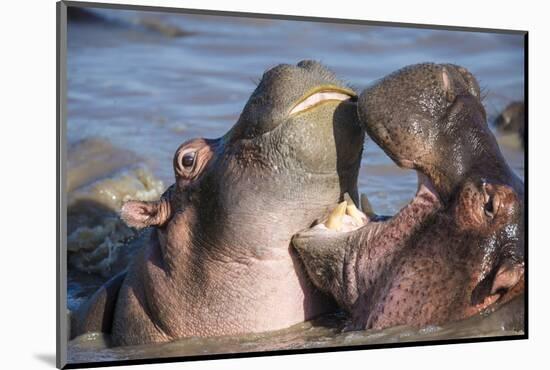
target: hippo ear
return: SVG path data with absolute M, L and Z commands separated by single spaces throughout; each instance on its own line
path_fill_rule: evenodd
M 160 199 L 162 200 L 152 202 L 136 201 L 132 200 L 124 203 L 121 209 L 120 215 L 123 221 L 129 226 L 139 229 L 150 226 L 163 226 L 170 217 L 171 211 L 169 202 L 165 199 Z

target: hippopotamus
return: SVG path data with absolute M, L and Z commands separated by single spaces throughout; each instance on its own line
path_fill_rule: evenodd
M 360 122 L 368 134 L 400 168 L 416 170 L 419 180 L 417 193 L 411 201 L 392 217 L 376 217 L 365 201 L 364 212 L 359 211 L 352 199 L 343 200 L 322 222 L 297 234 L 292 241 L 315 285 L 335 298 L 339 305 L 351 315 L 347 329 L 380 329 L 400 325 L 419 327 L 456 321 L 496 307 L 515 297 L 521 298 L 524 288 L 524 186 L 505 161 L 488 126 L 478 84 L 474 76 L 464 68 L 456 65 L 426 63 L 406 67 L 374 83 L 363 91 L 358 101 L 358 114 Z
M 516 133 L 519 137 L 521 141 L 523 146 L 525 146 L 525 106 L 523 101 L 515 101 L 506 106 L 506 107 L 499 116 L 495 119 L 494 124 L 496 128 L 502 132 L 507 133 Z
M 291 244 L 291 237 L 323 216 L 348 193 L 357 201 L 357 180 L 365 135 L 358 122 L 356 105 L 357 94 L 320 63 L 303 60 L 296 65 L 279 65 L 265 72 L 234 126 L 222 137 L 215 139 L 198 138 L 187 141 L 176 150 L 173 159 L 175 183 L 156 201 L 129 201 L 122 206 L 121 217 L 129 225 L 136 228 L 153 228 L 150 239 L 125 272 L 108 281 L 74 315 L 72 335 L 95 331 L 109 332 L 114 346 L 170 341 L 176 338 L 193 336 L 202 337 L 261 332 L 281 329 L 311 319 L 336 307 L 332 298 L 321 292 L 308 280 L 305 270 Z

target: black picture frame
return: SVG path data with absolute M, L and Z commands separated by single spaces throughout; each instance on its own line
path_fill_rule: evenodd
M 524 80 L 525 122 L 528 122 L 529 114 L 528 78 L 529 32 L 525 30 L 517 30 L 482 28 L 424 24 L 373 21 L 276 14 L 269 14 L 180 8 L 72 1 L 59 1 L 56 6 L 57 18 L 57 63 L 56 67 L 57 83 L 56 113 L 57 127 L 56 159 L 57 167 L 57 185 L 56 189 L 57 211 L 56 217 L 57 239 L 56 262 L 57 307 L 56 364 L 58 368 L 69 369 L 180 362 L 255 357 L 365 350 L 372 349 L 442 345 L 451 344 L 476 343 L 516 340 L 524 340 L 529 338 L 528 296 L 529 290 L 529 241 L 529 225 L 528 221 L 529 209 L 529 124 L 525 125 L 525 213 L 525 311 L 524 334 L 520 335 L 479 338 L 451 339 L 416 342 L 363 345 L 254 352 L 214 354 L 161 358 L 138 359 L 115 361 L 76 363 L 67 363 L 67 321 L 66 312 L 67 290 L 67 209 L 66 174 L 67 142 L 66 138 L 67 116 L 67 11 L 68 7 L 83 8 L 95 8 L 148 11 L 184 14 L 210 15 L 267 19 L 307 21 L 359 25 L 382 26 L 470 32 L 479 32 L 522 35 L 524 40 Z

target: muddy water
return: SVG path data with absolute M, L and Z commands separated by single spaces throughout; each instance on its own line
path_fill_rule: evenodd
M 108 338 L 100 334 L 84 335 L 72 341 L 69 346 L 71 361 L 75 362 L 137 359 L 156 357 L 171 357 L 246 352 L 256 352 L 272 350 L 286 350 L 310 348 L 366 345 L 441 340 L 452 338 L 474 338 L 517 335 L 523 332 L 523 300 L 517 299 L 495 312 L 474 317 L 459 323 L 454 323 L 442 326 L 429 326 L 419 329 L 401 326 L 378 331 L 372 330 L 347 332 L 342 330 L 346 323 L 346 318 L 341 314 L 331 314 L 317 320 L 296 325 L 287 329 L 274 332 L 229 337 L 209 338 L 186 338 L 168 343 L 127 347 L 108 347 Z
M 72 149 L 69 153 L 69 290 L 68 309 L 74 309 L 106 279 L 122 269 L 140 245 L 140 235 L 121 224 L 116 213 L 122 201 L 129 198 L 156 199 L 173 180 L 171 165 L 173 152 L 183 141 L 195 137 L 219 137 L 232 126 L 264 70 L 280 63 L 294 63 L 303 59 L 321 60 L 359 91 L 374 80 L 405 65 L 424 61 L 451 62 L 465 66 L 477 76 L 486 96 L 484 102 L 491 121 L 510 101 L 523 99 L 523 52 L 521 36 L 327 24 L 306 22 L 160 14 L 102 10 L 96 13 L 101 16 L 84 23 L 69 23 L 68 58 L 68 139 Z M 300 348 L 518 334 L 522 332 L 521 301 L 517 300 L 497 312 L 446 326 L 419 329 L 394 328 L 378 332 L 365 331 L 340 333 L 346 321 L 343 316 L 331 315 L 278 332 L 238 337 L 209 339 L 189 338 L 167 344 L 108 349 L 108 339 L 98 335 L 88 335 L 72 341 L 69 347 L 69 361 L 81 362 L 150 357 Z M 359 180 L 360 190 L 368 195 L 375 210 L 382 214 L 392 214 L 411 199 L 416 189 L 416 174 L 397 168 L 372 141 L 367 140 Z M 524 170 L 524 153 L 516 137 L 497 135 L 501 148 L 511 167 L 523 178 Z

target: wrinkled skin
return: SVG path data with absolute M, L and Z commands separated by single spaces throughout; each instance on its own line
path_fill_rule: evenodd
M 238 121 L 228 133 L 219 139 L 195 139 L 182 144 L 175 153 L 173 164 L 176 181 L 157 202 L 130 201 L 123 206 L 121 216 L 131 226 L 139 228 L 153 226 L 155 230 L 149 244 L 133 262 L 126 273 L 107 283 L 77 313 L 73 322 L 73 336 L 88 331 L 111 332 L 114 346 L 168 341 L 178 337 L 231 335 L 281 329 L 314 317 L 335 308 L 331 298 L 319 292 L 310 282 L 290 243 L 293 234 L 309 226 L 348 192 L 357 200 L 357 180 L 364 135 L 358 123 L 355 94 L 317 62 L 303 61 L 296 66 L 280 65 L 266 72 L 245 107 Z
M 507 165 L 487 124 L 477 81 L 465 68 L 452 65 L 421 64 L 404 68 L 377 82 L 363 92 L 358 102 L 359 119 L 371 138 L 401 167 L 417 170 L 419 177 L 419 189 L 414 199 L 391 219 L 380 220 L 372 216 L 356 228 L 345 219 L 339 231 L 320 224 L 295 236 L 292 243 L 299 253 L 313 282 L 322 290 L 333 295 L 337 302 L 353 316 L 350 328 L 384 328 L 399 325 L 422 326 L 459 320 L 497 306 L 523 293 L 524 217 L 524 186 Z

